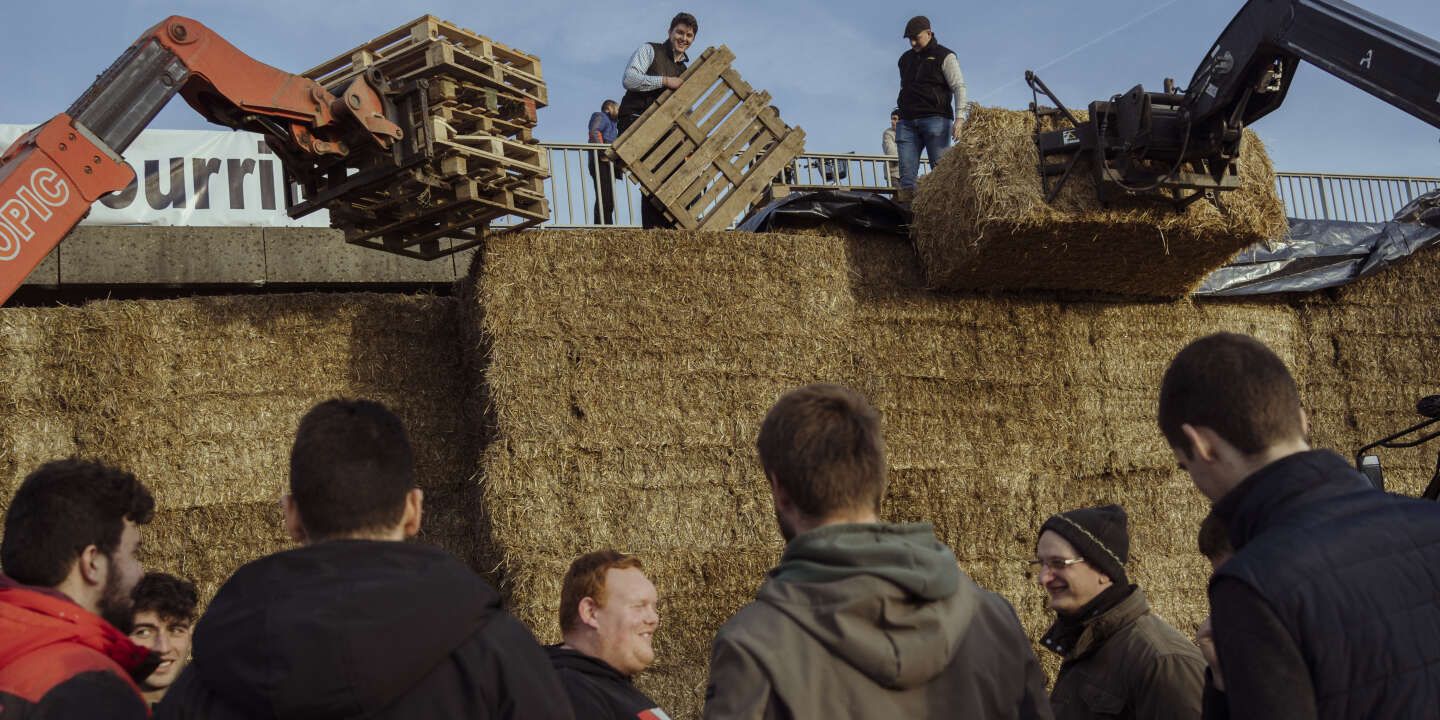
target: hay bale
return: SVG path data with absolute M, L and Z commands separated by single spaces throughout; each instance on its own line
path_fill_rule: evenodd
M 1273 168 L 1258 137 L 1246 130 L 1240 165 L 1241 189 L 1221 195 L 1222 210 L 1203 200 L 1178 213 L 1167 203 L 1133 199 L 1107 208 L 1099 205 L 1089 161 L 1081 161 L 1053 204 L 1046 204 L 1037 166 L 1039 156 L 1032 137 L 1035 122 L 1031 112 L 978 107 L 971 115 L 962 138 L 920 184 L 913 208 L 915 241 L 932 287 L 953 290 L 1011 290 L 1034 289 L 1089 291 L 1126 296 L 1179 297 L 1189 292 L 1211 272 L 1250 244 L 1283 238 L 1286 227 L 1284 209 L 1276 193 Z
M 210 593 L 241 564 L 289 544 L 279 523 L 278 501 L 287 488 L 289 446 L 299 417 L 317 402 L 336 396 L 365 397 L 387 403 L 406 423 L 415 446 L 420 484 L 427 492 L 426 538 L 481 567 L 474 512 L 476 491 L 470 479 L 476 450 L 458 398 L 469 383 L 459 369 L 460 352 L 453 335 L 455 304 L 451 299 L 389 295 L 312 294 L 98 302 L 79 308 L 0 310 L 0 326 L 6 329 L 0 372 L 10 379 L 0 402 L 22 412 L 3 418 L 7 448 L 24 448 L 6 454 L 2 511 L 22 476 L 43 461 L 74 454 L 104 460 L 136 473 L 154 492 L 160 512 L 148 530 L 144 560 L 154 568 L 184 574 Z M 50 421 L 23 427 L 40 416 Z
M 74 430 L 64 394 L 51 380 L 54 368 L 50 351 L 56 340 L 54 324 L 48 321 L 70 310 L 50 311 L 26 308 L 13 308 L 0 312 L 0 388 L 5 388 L 0 394 L 0 495 L 9 500 L 25 475 L 37 465 L 50 459 L 72 455 L 75 451 Z
M 614 547 L 641 555 L 664 598 L 659 660 L 641 683 L 665 707 L 693 711 L 701 702 L 710 640 L 719 623 L 753 595 L 757 578 L 778 559 L 781 545 L 752 444 L 763 414 L 781 393 L 796 385 L 823 380 L 844 381 L 853 365 L 844 341 L 851 303 L 844 250 L 828 239 L 730 233 L 674 233 L 618 231 L 546 232 L 494 238 L 486 250 L 471 299 L 473 350 L 484 353 L 484 398 L 497 427 L 483 458 L 484 502 L 494 539 L 504 552 L 505 588 L 517 614 L 544 640 L 558 640 L 559 581 L 572 557 L 599 547 Z

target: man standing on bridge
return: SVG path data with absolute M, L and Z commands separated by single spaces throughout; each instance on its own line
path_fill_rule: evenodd
M 625 70 L 622 83 L 626 91 L 620 102 L 618 128 L 622 135 L 667 90 L 678 89 L 681 84 L 680 77 L 690 61 L 686 52 L 698 32 L 698 21 L 691 13 L 681 12 L 672 18 L 667 39 L 662 43 L 646 42 L 635 50 Z M 641 203 L 642 227 L 647 228 L 665 228 L 673 226 L 649 197 Z
M 897 101 L 900 118 L 896 131 L 899 171 L 899 188 L 896 198 L 900 203 L 909 203 L 914 197 L 918 173 L 920 152 L 923 147 L 933 168 L 951 141 L 960 139 L 966 103 L 966 87 L 955 53 L 937 42 L 929 20 L 926 16 L 915 16 L 906 24 L 904 35 L 909 41 L 912 50 L 903 53 L 898 62 L 901 86 Z

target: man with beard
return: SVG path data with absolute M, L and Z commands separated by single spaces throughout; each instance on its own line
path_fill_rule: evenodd
M 146 677 L 156 667 L 148 652 L 125 636 L 131 617 L 130 593 L 143 572 L 135 554 L 140 541 L 138 526 L 150 522 L 155 504 L 149 491 L 132 474 L 94 462 L 67 460 L 44 464 L 25 478 L 7 510 L 0 554 L 0 712 L 5 720 L 35 718 L 140 719 L 149 715 L 135 678 Z
M 565 694 L 543 652 L 527 628 L 501 608 L 499 594 L 464 564 L 436 546 L 406 542 L 421 530 L 423 493 L 416 485 L 413 451 L 400 419 L 377 402 L 336 399 L 319 404 L 300 420 L 290 457 L 290 493 L 283 502 L 286 530 L 302 546 L 243 565 L 221 588 L 195 629 L 192 660 L 157 709 L 157 718 L 301 718 L 314 719 L 362 717 L 377 720 L 424 718 L 523 718 L 527 720 L 573 720 Z
M 146 701 L 152 706 L 160 702 L 170 686 L 188 663 L 190 655 L 191 633 L 196 617 L 198 593 L 193 583 L 165 573 L 147 573 L 136 586 L 132 593 L 133 607 L 133 621 L 129 636 L 136 644 L 151 650 L 159 661 L 158 668 L 140 683 Z
M 633 54 L 624 72 L 622 84 L 626 91 L 619 106 L 618 130 L 622 135 L 667 90 L 679 89 L 681 83 L 680 78 L 690 61 L 686 52 L 698 32 L 698 21 L 691 13 L 682 12 L 672 17 L 667 38 L 663 43 L 647 42 L 638 47 Z M 647 228 L 666 228 L 672 225 L 649 197 L 641 201 L 642 227 Z
M 1045 590 L 1057 618 L 1040 643 L 1063 659 L 1050 699 L 1057 720 L 1117 717 L 1152 720 L 1200 720 L 1205 663 L 1196 645 L 1152 612 L 1141 588 L 1129 582 L 1126 570 L 1129 546 L 1127 515 L 1119 505 L 1075 509 L 1051 516 L 1040 529 L 1033 566 L 1037 583 Z
M 952 552 L 937 540 L 929 523 L 889 524 L 878 521 L 886 484 L 884 451 L 878 414 L 860 394 L 837 385 L 811 385 L 782 396 L 763 421 L 756 444 L 786 547 L 779 565 L 769 573 L 754 602 L 741 609 L 720 630 L 714 642 L 704 712 L 705 718 L 917 718 L 930 717 L 1051 718 L 1040 667 L 1012 606 L 997 594 L 982 589 L 960 570 Z
M 654 662 L 653 635 L 659 623 L 657 590 L 645 575 L 639 558 L 609 549 L 585 554 L 573 561 L 562 583 L 560 617 L 563 643 L 545 648 L 569 696 L 576 717 L 591 720 L 668 720 L 669 716 L 633 685 L 633 678 Z

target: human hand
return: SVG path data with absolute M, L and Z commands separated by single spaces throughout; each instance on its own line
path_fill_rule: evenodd
M 964 122 L 963 118 L 959 118 L 957 117 L 954 122 L 952 130 L 952 141 L 956 142 L 960 141 L 962 134 L 962 129 Z
M 1214 641 L 1213 629 L 1211 618 L 1207 616 L 1198 628 L 1196 641 L 1211 671 L 1212 680 L 1217 690 L 1224 692 L 1225 688 Z
M 664 87 L 671 90 L 678 89 L 682 83 L 678 77 L 664 76 L 663 81 Z

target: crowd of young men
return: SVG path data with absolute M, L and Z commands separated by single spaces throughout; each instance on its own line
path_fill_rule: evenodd
M 1115 504 L 1061 511 L 1038 527 L 1032 568 L 1057 618 L 1040 643 L 1063 659 L 1051 693 L 1011 604 L 969 579 L 928 523 L 892 524 L 880 521 L 887 472 L 879 416 L 862 395 L 835 384 L 801 387 L 782 396 L 763 420 L 756 445 L 786 549 L 752 601 L 722 626 L 714 640 L 704 712 L 706 718 L 1241 718 L 1428 718 L 1440 704 L 1440 574 L 1440 506 L 1379 491 L 1334 452 L 1311 449 L 1296 383 L 1277 356 L 1253 337 L 1219 333 L 1196 341 L 1175 356 L 1160 387 L 1158 421 L 1177 461 L 1214 505 L 1198 541 L 1216 571 L 1208 589 L 1212 612 L 1195 644 L 1151 612 L 1143 591 L 1129 580 L 1128 514 Z M 564 642 L 543 649 L 478 575 L 442 550 L 413 542 L 425 514 L 408 437 L 399 419 L 377 403 L 332 399 L 302 417 L 292 448 L 284 524 L 298 547 L 251 562 L 226 581 L 196 624 L 196 587 L 174 576 L 142 573 L 136 554 L 156 504 L 142 482 L 122 470 L 76 459 L 46 463 L 27 476 L 9 504 L 0 551 L 0 712 L 2 718 L 147 718 L 193 718 L 669 718 L 632 681 L 654 662 L 659 595 L 638 557 L 604 549 L 576 558 L 562 582 L 559 619 Z

